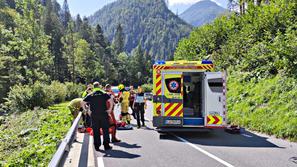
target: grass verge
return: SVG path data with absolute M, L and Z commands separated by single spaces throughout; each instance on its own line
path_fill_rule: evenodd
M 234 124 L 238 124 L 252 130 L 254 130 L 281 138 L 286 138 L 292 141 L 297 141 L 297 88 L 296 79 L 278 76 L 270 79 L 266 79 L 256 82 L 255 81 L 249 82 L 241 81 L 238 76 L 230 76 L 228 83 L 228 108 L 229 112 L 228 115 L 229 121 Z
M 65 136 L 71 125 L 72 118 L 67 108 L 66 109 L 67 103 L 63 103 L 61 104 L 52 106 L 47 109 L 38 109 L 7 117 L 0 127 L 0 166 L 47 166 L 52 157 L 56 150 L 59 143 Z

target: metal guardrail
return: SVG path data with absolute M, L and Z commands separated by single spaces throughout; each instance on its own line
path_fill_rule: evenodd
M 63 158 L 65 158 L 65 152 L 69 152 L 70 151 L 70 147 L 74 140 L 76 136 L 76 132 L 79 125 L 80 120 L 82 116 L 82 112 L 79 112 L 78 116 L 77 116 L 72 125 L 70 129 L 67 133 L 66 137 L 63 139 L 58 148 L 58 149 L 51 160 L 48 166 L 49 167 L 58 167 L 64 165 L 60 163 L 62 163 Z

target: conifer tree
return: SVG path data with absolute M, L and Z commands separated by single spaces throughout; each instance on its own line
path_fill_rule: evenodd
M 68 27 L 68 24 L 71 19 L 71 16 L 67 0 L 64 0 L 64 1 L 61 13 L 61 17 L 63 25 L 65 29 Z
M 124 38 L 123 29 L 121 25 L 122 24 L 118 24 L 117 28 L 116 29 L 115 36 L 113 42 L 113 47 L 115 51 L 115 52 L 117 55 L 122 52 L 124 51 L 125 44 L 124 42 Z

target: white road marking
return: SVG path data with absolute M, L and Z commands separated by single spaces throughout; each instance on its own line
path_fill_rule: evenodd
M 191 143 L 185 139 L 176 135 L 172 134 L 173 135 L 180 140 L 185 143 L 189 145 L 202 153 L 215 160 L 219 162 L 228 167 L 234 167 L 234 166 L 223 160 L 210 153 L 199 147 Z
M 245 134 L 240 134 L 245 137 L 252 138 L 253 136 Z
M 104 167 L 104 164 L 103 157 L 98 157 L 97 159 L 97 163 L 98 167 Z

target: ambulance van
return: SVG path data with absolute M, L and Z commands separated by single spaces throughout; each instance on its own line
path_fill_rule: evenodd
M 226 105 L 226 76 L 224 72 L 214 72 L 214 66 L 212 61 L 204 60 L 202 61 L 159 61 L 154 64 L 153 69 L 153 109 L 154 113 L 153 120 L 153 126 L 157 128 L 158 131 L 185 131 L 206 128 L 225 128 L 227 123 L 226 116 L 227 112 Z

